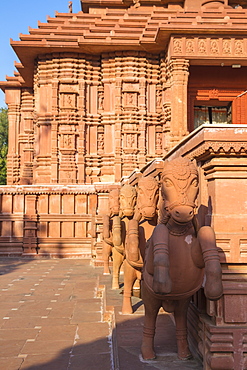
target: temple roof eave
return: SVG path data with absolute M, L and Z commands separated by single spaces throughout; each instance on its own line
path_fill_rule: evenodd
M 20 41 L 11 40 L 11 44 L 21 63 L 17 68 L 23 80 L 19 82 L 24 86 L 32 87 L 35 59 L 40 55 L 58 53 L 67 53 L 90 54 L 98 55 L 102 53 L 118 51 L 144 51 L 150 53 L 160 53 L 167 49 L 171 35 L 196 36 L 202 36 L 215 35 L 225 37 L 242 37 L 247 35 L 247 10 L 224 9 L 222 13 L 216 14 L 211 10 L 206 12 L 198 11 L 190 12 L 165 9 L 160 6 L 147 8 L 141 6 L 136 9 L 132 7 L 125 9 L 107 9 L 106 13 L 95 14 L 79 12 L 75 13 L 57 13 L 55 18 L 48 18 L 46 23 L 38 23 L 38 29 L 29 28 L 29 35 L 20 35 Z

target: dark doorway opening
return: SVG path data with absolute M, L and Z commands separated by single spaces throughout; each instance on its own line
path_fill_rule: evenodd
M 194 128 L 196 128 L 203 124 L 228 124 L 232 123 L 231 103 L 227 102 L 227 104 L 218 106 L 219 105 L 198 105 L 194 106 Z

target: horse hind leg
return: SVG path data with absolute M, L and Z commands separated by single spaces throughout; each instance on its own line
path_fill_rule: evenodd
M 103 248 L 102 252 L 103 262 L 104 269 L 103 273 L 104 275 L 108 275 L 110 274 L 109 261 L 110 256 L 112 251 L 112 246 L 104 241 L 103 242 Z
M 192 356 L 191 352 L 190 351 L 187 336 L 187 313 L 190 299 L 185 299 L 187 300 L 181 300 L 176 302 L 175 306 L 174 315 L 176 326 L 176 338 L 178 351 L 178 355 L 179 359 L 183 360 L 187 360 L 191 358 Z

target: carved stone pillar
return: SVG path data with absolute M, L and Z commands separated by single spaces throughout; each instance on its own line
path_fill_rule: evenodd
M 52 122 L 51 127 L 51 183 L 58 183 L 58 170 L 59 166 L 58 143 L 58 123 L 56 119 L 55 118 Z
M 84 80 L 79 80 L 78 83 L 79 94 L 78 101 L 78 112 L 80 119 L 79 117 L 78 128 L 78 143 L 77 147 L 78 155 L 78 184 L 85 183 L 86 178 L 85 169 L 85 156 L 86 152 L 85 141 L 85 126 L 86 128 L 85 121 L 85 91 L 86 85 Z
M 171 147 L 172 147 L 181 140 L 184 136 L 188 134 L 187 123 L 187 90 L 188 86 L 189 66 L 189 61 L 185 59 L 171 59 L 168 67 L 169 73 L 169 84 L 171 108 L 171 120 L 170 124 L 171 138 Z
M 20 119 L 20 106 L 21 90 L 19 89 L 9 90 L 11 89 L 6 89 L 5 93 L 6 95 L 6 103 L 8 106 L 8 120 L 9 130 L 8 141 L 8 151 L 7 160 L 8 164 L 7 169 L 7 184 L 18 184 L 20 177 L 20 157 L 19 152 L 18 139 Z
M 89 231 L 91 238 L 91 252 L 92 258 L 95 258 L 96 256 L 96 249 L 95 251 L 96 245 L 96 241 L 97 237 L 96 230 L 96 212 L 98 204 L 98 199 L 97 194 L 90 194 L 88 198 L 88 212 L 90 216 L 91 214 L 91 230 L 89 230 Z
M 32 184 L 33 180 L 33 164 L 34 142 L 34 137 L 33 114 L 33 92 L 26 89 L 22 91 L 21 110 L 22 122 L 21 126 L 22 132 L 20 133 L 19 142 L 23 144 L 22 159 L 23 163 L 21 165 L 21 173 L 20 184 Z
M 142 117 L 140 122 L 139 125 L 139 130 L 140 134 L 139 139 L 139 146 L 138 144 L 139 152 L 139 166 L 144 166 L 146 162 L 146 133 L 147 129 L 146 120 L 146 107 L 145 103 L 146 85 L 146 81 L 145 77 L 141 75 L 140 82 L 140 91 L 139 104 L 139 108 L 140 116 Z M 142 71 L 142 67 L 141 69 L 142 75 L 146 72 Z
M 29 194 L 28 194 L 26 195 L 25 196 L 25 203 L 24 226 L 23 249 L 23 256 L 33 255 L 37 253 L 37 248 L 38 246 L 37 239 L 37 195 Z

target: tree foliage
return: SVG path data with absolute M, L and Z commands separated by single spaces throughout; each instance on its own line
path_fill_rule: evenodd
M 2 185 L 6 184 L 7 166 L 7 162 L 8 142 L 8 124 L 7 109 L 5 108 L 0 108 L 0 184 Z

